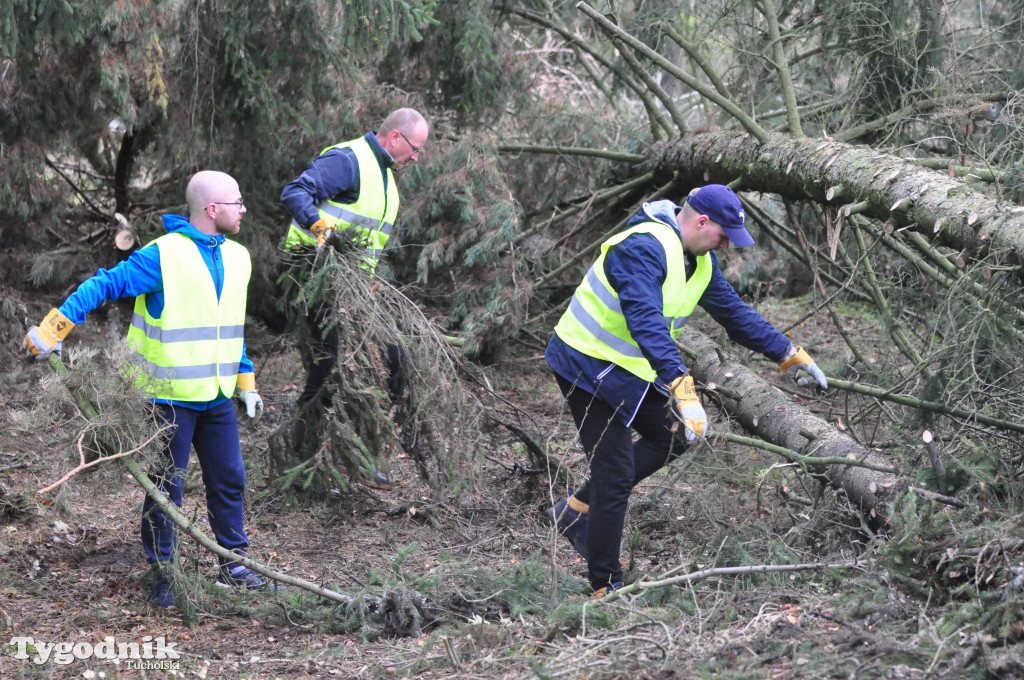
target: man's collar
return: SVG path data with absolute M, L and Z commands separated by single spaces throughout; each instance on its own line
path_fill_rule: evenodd
M 377 157 L 379 162 L 383 168 L 391 168 L 395 162 L 393 158 L 381 145 L 377 137 L 376 131 L 370 131 L 365 137 L 374 153 Z

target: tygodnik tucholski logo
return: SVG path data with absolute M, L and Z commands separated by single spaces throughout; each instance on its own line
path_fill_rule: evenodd
M 28 636 L 18 636 L 11 639 L 9 645 L 14 651 L 13 658 L 23 660 L 28 660 L 37 665 L 43 665 L 52 660 L 53 664 L 68 665 L 77 660 L 91 659 L 124 661 L 126 668 L 153 670 L 178 670 L 180 654 L 175 650 L 176 643 L 172 642 L 168 643 L 164 636 L 157 637 L 147 636 L 128 642 L 120 642 L 110 636 L 104 637 L 102 642 L 94 644 L 87 642 L 47 642 Z

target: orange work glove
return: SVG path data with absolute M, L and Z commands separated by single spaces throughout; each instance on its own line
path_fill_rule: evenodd
M 316 246 L 318 250 L 323 247 L 327 238 L 334 231 L 333 227 L 328 224 L 325 218 L 321 218 L 310 226 L 310 231 L 316 236 L 317 242 Z
M 792 376 L 798 385 L 805 386 L 817 383 L 821 389 L 828 389 L 828 382 L 826 376 L 806 351 L 801 347 L 793 347 L 794 353 L 778 365 L 780 370 Z M 797 376 L 800 371 L 806 372 L 809 376 Z
M 708 430 L 707 415 L 699 399 L 696 394 L 692 377 L 686 375 L 675 379 L 669 387 L 673 402 L 673 405 L 684 425 L 686 442 L 692 443 L 698 439 L 704 437 Z
M 31 327 L 23 341 L 23 346 L 28 352 L 30 356 L 34 356 L 40 360 L 46 359 L 51 353 L 55 353 L 60 357 L 62 348 L 62 343 L 75 325 L 66 318 L 58 309 L 54 308 L 47 315 L 39 325 Z

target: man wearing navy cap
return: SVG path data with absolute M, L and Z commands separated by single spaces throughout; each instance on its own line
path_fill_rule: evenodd
M 681 207 L 665 199 L 645 204 L 623 231 L 608 239 L 556 326 L 545 355 L 571 411 L 590 462 L 590 479 L 578 490 L 546 511 L 547 518 L 588 562 L 589 578 L 596 598 L 622 585 L 622 570 L 619 558 L 624 519 L 632 487 L 664 466 L 670 454 L 677 455 L 707 433 L 707 417 L 674 341 L 698 303 L 725 329 L 732 340 L 771 359 L 801 384 L 816 384 L 827 389 L 827 378 L 812 359 L 741 299 L 721 273 L 713 250 L 753 245 L 754 240 L 746 230 L 741 202 L 731 188 L 714 184 L 692 191 Z M 669 400 L 684 424 L 684 441 L 674 439 L 672 429 L 677 417 L 665 407 Z M 631 429 L 640 436 L 634 443 Z

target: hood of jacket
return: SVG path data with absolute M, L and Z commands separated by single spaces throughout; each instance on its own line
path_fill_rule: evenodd
M 638 218 L 658 221 L 673 227 L 678 231 L 679 227 L 676 217 L 679 206 L 667 199 L 664 199 L 643 204 Z
M 164 227 L 168 233 L 178 233 L 187 236 L 199 244 L 211 246 L 216 246 L 224 241 L 225 236 L 220 234 L 214 235 L 206 234 L 200 231 L 189 222 L 188 219 L 180 215 L 172 214 L 165 214 L 162 217 Z

